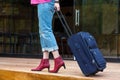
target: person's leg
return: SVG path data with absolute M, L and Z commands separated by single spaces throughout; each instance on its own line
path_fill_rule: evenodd
M 49 72 L 53 72 L 54 73 L 58 72 L 58 71 L 62 65 L 63 66 L 65 67 L 65 65 L 58 51 L 58 46 L 54 35 L 52 29 L 52 20 L 54 12 L 54 5 L 51 3 L 47 3 L 39 5 L 38 6 L 38 14 L 39 22 L 39 26 L 40 40 L 43 53 L 43 59 L 41 59 L 47 61 L 47 62 L 42 63 L 44 62 L 42 61 L 41 61 L 40 65 L 35 69 L 33 70 L 41 70 L 45 68 L 48 68 L 48 70 L 50 66 L 48 64 L 47 66 L 43 64 L 46 63 L 49 64 L 49 60 L 48 60 L 49 58 L 49 52 L 52 52 L 54 58 L 55 66 L 54 64 L 54 69 L 49 71 Z
M 57 50 L 53 51 L 52 50 L 53 57 L 56 58 L 60 56 L 59 51 Z
M 43 54 L 43 59 L 49 59 L 49 52 L 48 51 L 44 51 Z
M 62 58 L 59 53 L 58 48 L 58 46 L 54 35 L 52 29 L 52 22 L 54 11 L 54 4 L 51 3 L 53 2 L 49 3 L 48 4 L 49 7 L 47 9 L 49 10 L 44 11 L 47 13 L 43 13 L 46 15 L 44 19 L 46 27 L 42 28 L 42 31 L 40 31 L 44 34 L 44 38 L 41 39 L 45 39 L 42 41 L 44 41 L 44 45 L 47 45 L 42 48 L 43 51 L 46 50 L 49 52 L 52 52 L 54 59 L 54 69 L 49 71 L 49 72 L 56 73 L 57 73 L 59 69 L 63 66 L 65 69 L 65 64 Z
M 44 34 L 45 31 L 46 33 L 47 28 L 45 24 L 46 20 L 45 22 L 45 15 L 47 14 L 44 14 L 46 10 L 45 6 L 46 8 L 46 4 L 40 4 L 36 7 L 38 8 L 38 13 L 39 27 L 40 41 L 42 49 L 43 55 L 43 57 L 39 64 L 36 68 L 30 69 L 33 71 L 40 71 L 44 69 L 44 68 L 48 68 L 48 71 L 50 66 L 49 61 L 49 52 L 45 49 L 46 47 L 46 40 Z

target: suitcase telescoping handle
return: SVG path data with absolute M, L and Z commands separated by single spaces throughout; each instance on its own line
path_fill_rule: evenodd
M 62 25 L 63 25 L 63 29 L 64 27 L 66 34 L 67 32 L 68 37 L 69 37 L 73 34 L 65 18 L 62 12 L 63 11 L 56 11 L 57 14 L 59 18 Z M 76 60 L 75 56 L 73 56 L 74 60 Z
M 57 14 L 59 19 L 60 19 L 60 21 L 63 26 L 63 29 L 64 27 L 66 34 L 67 32 L 67 34 L 69 38 L 72 34 L 72 32 L 64 16 L 62 12 L 60 11 L 56 11 Z

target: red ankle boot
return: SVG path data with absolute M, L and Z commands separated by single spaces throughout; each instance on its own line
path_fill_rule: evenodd
M 31 69 L 31 71 L 40 71 L 44 69 L 44 68 L 48 68 L 48 72 L 50 67 L 49 60 L 50 59 L 42 59 L 41 62 L 37 68 Z
M 62 56 L 59 57 L 55 59 L 54 58 L 54 62 L 55 66 L 54 64 L 54 69 L 49 71 L 49 72 L 53 73 L 57 73 L 59 69 L 63 66 L 65 70 L 65 68 L 66 68 L 64 63 L 61 57 Z

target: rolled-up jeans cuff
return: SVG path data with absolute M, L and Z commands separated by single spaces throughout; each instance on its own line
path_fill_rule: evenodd
M 43 53 L 45 51 L 51 52 L 59 49 L 58 46 L 54 46 L 56 47 L 46 48 L 42 48 Z

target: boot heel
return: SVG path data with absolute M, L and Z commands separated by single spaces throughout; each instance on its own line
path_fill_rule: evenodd
M 63 66 L 65 70 L 66 68 L 65 64 L 64 63 Z
M 50 67 L 48 67 L 48 73 L 50 71 Z

